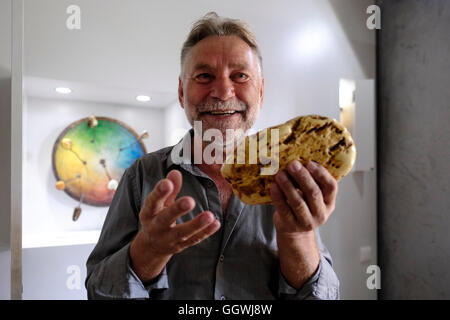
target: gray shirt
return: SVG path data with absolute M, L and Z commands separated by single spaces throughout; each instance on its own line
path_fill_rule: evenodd
M 321 241 L 318 231 L 316 229 L 316 237 L 320 251 L 320 262 L 318 268 L 311 278 L 298 290 L 288 284 L 280 271 L 275 229 L 273 223 L 274 206 L 268 205 L 246 205 L 233 194 L 228 205 L 224 220 L 218 189 L 213 181 L 186 157 L 174 162 L 174 156 L 188 139 L 183 139 L 174 147 L 169 147 L 144 155 L 125 171 L 114 196 L 104 223 L 99 241 L 87 261 L 87 278 L 85 283 L 89 299 L 288 299 L 339 299 L 339 281 L 332 267 L 332 261 L 328 251 Z M 142 283 L 131 267 L 129 252 L 130 243 L 140 228 L 138 215 L 146 197 L 153 189 L 158 181 L 164 178 L 171 169 L 177 169 L 182 173 L 183 185 L 177 197 L 190 196 L 196 200 L 196 206 L 192 211 L 178 219 L 177 223 L 186 222 L 205 210 L 210 210 L 221 223 L 220 229 L 207 239 L 173 256 L 159 276 L 150 283 Z

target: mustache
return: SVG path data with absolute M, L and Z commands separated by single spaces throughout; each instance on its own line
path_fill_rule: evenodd
M 218 111 L 232 110 L 242 112 L 247 110 L 248 106 L 243 102 L 237 99 L 232 99 L 234 100 L 221 101 L 223 100 L 218 100 L 210 102 L 203 102 L 197 105 L 197 112 L 201 113 L 205 112 Z

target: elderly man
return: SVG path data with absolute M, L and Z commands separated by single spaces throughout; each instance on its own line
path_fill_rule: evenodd
M 297 161 L 290 162 L 287 170 L 278 172 L 271 190 L 274 205 L 246 205 L 234 195 L 230 185 L 220 174 L 221 163 L 193 162 L 191 154 L 183 154 L 183 161 L 175 162 L 177 145 L 144 155 L 125 171 L 108 212 L 99 241 L 88 260 L 86 285 L 89 298 L 105 299 L 124 298 L 177 299 L 339 299 L 339 282 L 332 268 L 331 258 L 316 229 L 327 220 L 334 208 L 338 184 L 326 169 L 314 163 L 303 166 Z M 237 133 L 247 132 L 255 122 L 263 102 L 264 84 L 261 56 L 254 36 L 242 21 L 219 18 L 215 13 L 209 13 L 195 24 L 182 48 L 179 84 L 179 100 L 191 124 L 199 120 L 203 130 L 218 129 L 226 138 L 221 147 L 224 153 L 229 144 L 243 137 Z M 200 133 L 191 129 L 182 141 L 198 142 Z M 227 137 L 226 129 L 233 129 L 237 134 Z M 204 141 L 201 145 L 202 151 L 207 146 Z

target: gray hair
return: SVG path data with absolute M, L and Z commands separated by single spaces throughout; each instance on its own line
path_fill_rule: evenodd
M 181 70 L 183 74 L 185 60 L 191 48 L 203 39 L 210 36 L 237 36 L 247 43 L 257 55 L 259 60 L 261 72 L 262 72 L 262 58 L 255 35 L 250 30 L 249 26 L 244 22 L 240 20 L 220 17 L 214 12 L 209 12 L 196 22 L 195 23 L 182 47 L 181 54 Z

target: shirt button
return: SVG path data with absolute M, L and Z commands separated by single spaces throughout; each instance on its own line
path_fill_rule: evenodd
M 220 300 L 225 300 L 226 299 L 225 296 L 222 295 L 220 298 Z
M 223 262 L 224 258 L 224 255 L 222 255 L 219 257 L 219 261 L 222 262 Z

